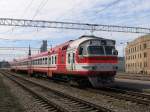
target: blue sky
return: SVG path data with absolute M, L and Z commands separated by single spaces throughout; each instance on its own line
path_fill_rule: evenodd
M 0 14 L 1 12 L 0 18 L 14 18 L 42 20 L 59 21 L 79 22 L 88 23 L 106 24 L 117 25 L 134 26 L 145 27 L 150 28 L 150 0 L 0 0 Z M 27 47 L 31 44 L 31 47 L 39 48 L 41 44 L 41 41 L 45 39 L 48 40 L 48 46 L 52 45 L 54 46 L 69 40 L 78 38 L 80 36 L 86 34 L 91 34 L 90 31 L 78 31 L 74 30 L 54 29 L 42 28 L 44 29 L 38 28 L 28 28 L 16 27 L 0 26 L 0 46 L 8 47 L 6 46 L 17 47 Z M 101 37 L 115 39 L 117 43 L 117 48 L 119 51 L 119 55 L 122 56 L 123 54 L 123 47 L 125 47 L 126 43 L 144 34 L 117 33 L 111 32 L 104 32 L 100 31 L 98 32 L 94 32 L 94 35 Z M 19 58 L 27 55 L 27 50 L 24 54 L 24 51 L 8 51 L 0 50 L 0 60 L 11 60 L 15 57 Z M 1 55 L 4 54 L 10 54 L 13 53 L 17 55 Z M 123 41 L 124 45 L 119 44 Z M 21 41 L 13 41 L 15 40 L 23 40 Z M 35 41 L 28 41 L 30 40 L 37 40 Z M 3 40 L 7 38 L 9 40 Z

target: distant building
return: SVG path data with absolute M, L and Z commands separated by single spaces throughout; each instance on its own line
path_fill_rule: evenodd
M 135 73 L 150 74 L 150 35 L 147 35 L 140 37 L 131 42 L 127 44 L 127 46 L 125 50 L 125 66 L 126 64 L 125 68 L 125 71 L 129 73 Z
M 43 42 L 40 49 L 40 52 L 44 52 L 47 51 L 47 40 L 43 40 Z
M 5 61 L 1 61 L 3 62 L 0 62 L 0 68 L 9 68 L 10 66 L 11 65 L 7 62 Z
M 118 57 L 118 72 L 124 72 L 125 70 L 125 61 L 124 57 Z

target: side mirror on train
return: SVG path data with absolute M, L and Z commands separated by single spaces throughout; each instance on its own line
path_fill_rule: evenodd
M 118 51 L 117 50 L 113 50 L 113 55 L 118 55 Z

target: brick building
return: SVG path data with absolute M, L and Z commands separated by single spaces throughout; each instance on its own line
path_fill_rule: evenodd
M 150 35 L 144 35 L 146 36 L 142 36 L 127 44 L 127 47 L 125 49 L 125 71 L 128 73 L 135 73 L 150 74 Z

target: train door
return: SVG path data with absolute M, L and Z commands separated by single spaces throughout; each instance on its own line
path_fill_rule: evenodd
M 65 71 L 66 69 L 66 57 L 65 59 L 66 55 L 66 50 L 60 50 L 58 53 L 58 60 L 57 69 L 60 71 Z
M 68 54 L 68 63 L 70 67 L 68 68 L 71 70 L 75 70 L 75 53 L 71 52 L 69 53 Z
M 75 53 L 72 53 L 72 70 L 75 70 Z

